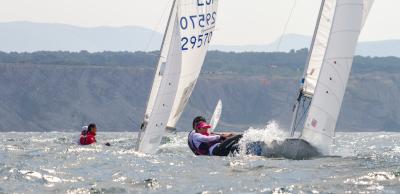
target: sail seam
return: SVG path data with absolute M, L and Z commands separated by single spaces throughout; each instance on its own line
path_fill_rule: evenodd
M 308 128 L 304 128 L 312 131 L 315 133 L 317 133 L 325 136 L 328 137 L 328 138 L 333 140 L 334 138 L 329 135 L 326 133 L 320 131 L 316 129 Z
M 352 32 L 356 33 L 360 33 L 361 31 L 360 30 L 356 30 L 344 29 L 345 30 L 341 30 L 333 31 L 331 32 L 331 36 L 334 34 L 341 33 Z
M 317 105 L 313 105 L 312 107 L 314 107 L 318 109 L 327 114 L 327 116 L 332 117 L 330 118 L 334 120 L 335 116 L 334 118 L 333 115 L 332 115 L 328 112 L 326 111 L 321 107 Z
M 363 8 L 364 7 L 362 3 L 338 3 L 337 5 L 337 9 L 338 7 L 347 6 L 353 6 L 351 7 L 355 6 L 358 6 Z

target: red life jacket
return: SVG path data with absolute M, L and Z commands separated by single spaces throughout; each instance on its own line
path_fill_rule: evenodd
M 85 130 L 81 132 L 80 139 L 80 144 L 83 145 L 88 145 L 96 142 L 95 134 L 90 131 L 89 132 Z

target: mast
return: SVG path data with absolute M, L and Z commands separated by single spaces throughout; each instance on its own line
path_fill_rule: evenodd
M 325 3 L 326 0 L 322 0 L 320 7 L 320 8 L 316 24 L 314 31 L 313 37 L 312 40 L 309 51 L 308 55 L 308 59 L 307 60 L 306 65 L 303 71 L 303 75 L 302 79 L 305 79 L 305 77 L 307 73 L 307 71 L 310 61 L 313 49 L 314 49 L 315 42 L 319 27 L 323 11 L 323 10 Z M 303 83 L 304 85 L 304 82 Z
M 324 8 L 325 0 L 322 0 L 316 24 L 314 31 L 313 36 L 311 43 L 305 68 L 304 68 L 301 82 L 301 86 L 295 104 L 293 108 L 293 114 L 290 128 L 290 136 L 293 137 L 296 130 L 296 123 L 298 116 L 300 102 L 304 97 L 311 98 L 311 96 L 306 96 L 304 93 L 303 86 L 304 88 L 305 79 L 310 61 L 315 42 L 317 34 L 321 19 L 322 13 Z

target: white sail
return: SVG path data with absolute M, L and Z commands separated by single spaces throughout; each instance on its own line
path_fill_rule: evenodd
M 209 132 L 213 132 L 216 127 L 218 124 L 222 111 L 222 103 L 221 99 L 219 99 L 217 104 L 215 108 L 212 116 L 210 120 L 211 129 L 210 127 Z
M 181 40 L 183 53 L 182 58 L 182 66 L 179 85 L 173 108 L 168 123 L 168 127 L 175 128 L 178 121 L 187 103 L 197 81 L 211 40 L 214 32 L 217 14 L 218 0 L 179 0 L 178 15 L 180 19 L 182 38 Z
M 321 68 L 308 114 L 304 124 L 304 128 L 301 137 L 319 149 L 322 154 L 329 154 L 331 144 L 333 140 L 336 125 L 346 87 L 352 64 L 353 58 L 359 35 L 366 17 L 371 4 L 368 4 L 369 8 L 365 10 L 366 2 L 370 3 L 370 0 L 336 0 L 335 11 L 332 18 L 332 25 L 328 41 Z
M 145 120 L 148 120 L 153 109 L 159 88 L 160 88 L 161 80 L 163 76 L 163 72 L 165 71 L 166 61 L 167 63 L 167 58 L 170 47 L 174 29 L 177 15 L 177 5 L 175 0 L 172 5 L 171 12 L 169 18 L 164 35 L 163 42 L 161 46 L 160 55 L 157 66 L 156 71 L 154 78 L 153 83 L 150 94 L 147 104 L 147 106 L 145 114 Z
M 171 40 L 170 45 L 169 51 L 167 59 L 165 63 L 165 67 L 162 78 L 159 84 L 160 86 L 157 92 L 157 95 L 154 101 L 153 109 L 145 124 L 144 128 L 139 137 L 139 144 L 138 151 L 146 153 L 154 153 L 157 149 L 161 140 L 163 135 L 164 135 L 168 120 L 176 94 L 178 88 L 179 80 L 179 76 L 181 68 L 182 62 L 182 54 L 179 48 L 180 44 L 179 28 L 177 20 L 175 22 L 174 35 Z
M 374 2 L 374 0 L 364 0 L 363 12 L 362 27 L 363 27 L 366 21 L 370 11 Z
M 175 0 L 172 9 L 170 17 L 169 24 L 165 33 L 163 45 L 161 51 L 161 56 L 157 68 L 142 128 L 139 134 L 139 141 L 138 150 L 147 153 L 154 153 L 158 147 L 166 128 L 170 127 L 174 128 L 187 102 L 199 75 L 215 26 L 216 16 L 217 0 Z
M 328 45 L 328 41 L 332 26 L 332 22 L 335 11 L 336 0 L 323 0 L 323 2 L 315 33 L 312 44 L 310 48 L 310 54 L 306 68 L 305 74 L 305 78 L 303 88 L 303 93 L 307 95 L 313 95 L 317 82 L 326 50 Z
M 316 26 L 314 32 L 313 38 L 311 43 L 310 50 L 307 62 L 304 70 L 301 88 L 293 109 L 293 115 L 291 124 L 290 129 L 290 134 L 292 138 L 295 134 L 295 131 L 302 125 L 300 125 L 304 120 L 311 102 L 312 97 L 314 94 L 315 89 L 325 54 L 332 26 L 332 22 L 336 7 L 336 0 L 322 0 Z

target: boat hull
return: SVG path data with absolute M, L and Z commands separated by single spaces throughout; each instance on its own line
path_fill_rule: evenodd
M 309 159 L 315 157 L 321 156 L 321 155 L 317 148 L 313 147 L 310 143 L 302 139 L 294 138 L 289 138 L 282 141 L 273 141 L 270 145 L 263 142 L 253 142 L 246 145 L 246 150 L 247 154 L 251 154 L 256 155 L 263 156 L 271 158 L 284 158 L 296 160 L 302 160 Z

